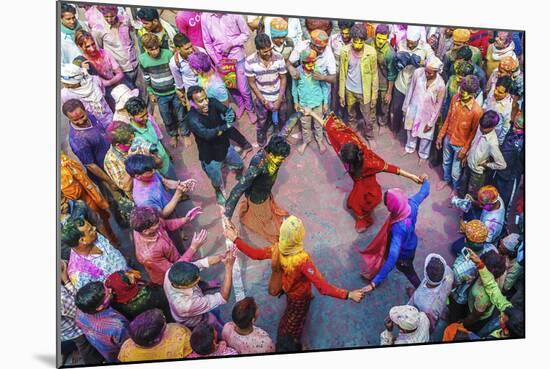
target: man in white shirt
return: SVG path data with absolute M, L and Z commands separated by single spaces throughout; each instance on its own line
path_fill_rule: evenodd
M 493 110 L 489 110 L 482 115 L 477 133 L 472 141 L 467 157 L 467 163 L 466 182 L 468 185 L 467 190 L 470 195 L 476 196 L 480 188 L 485 184 L 486 174 L 486 169 L 499 170 L 505 169 L 507 165 L 500 150 L 498 138 L 495 129 L 500 120 L 499 114 Z M 491 157 L 492 161 L 488 161 Z
M 227 302 L 230 296 L 232 284 L 232 271 L 235 258 L 234 253 L 230 251 L 223 255 L 217 255 L 204 258 L 191 263 L 182 261 L 173 264 L 166 274 L 164 282 L 164 290 L 167 297 L 172 315 L 176 322 L 183 324 L 189 328 L 192 329 L 202 322 L 207 322 L 214 325 L 221 335 L 223 324 L 213 311 L 214 310 Z M 224 281 L 220 291 L 213 294 L 205 295 L 198 285 L 200 278 L 199 271 L 221 262 L 225 265 Z

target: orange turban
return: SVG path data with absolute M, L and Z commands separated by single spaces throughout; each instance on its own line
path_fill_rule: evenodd
M 482 243 L 486 241 L 488 234 L 488 230 L 485 224 L 479 220 L 471 220 L 466 224 L 465 229 L 465 233 L 467 240 L 468 240 L 474 243 Z
M 504 72 L 511 73 L 517 70 L 519 66 L 519 62 L 518 62 L 517 58 L 516 58 L 512 56 L 507 56 L 502 59 L 501 60 L 498 67 L 499 69 L 500 70 Z
M 329 39 L 327 34 L 324 30 L 317 29 L 311 32 L 311 42 L 315 45 L 319 47 L 323 47 L 327 46 Z
M 481 187 L 478 192 L 478 201 L 484 205 L 497 203 L 499 195 L 498 191 L 494 186 L 490 185 L 486 185 L 486 186 Z

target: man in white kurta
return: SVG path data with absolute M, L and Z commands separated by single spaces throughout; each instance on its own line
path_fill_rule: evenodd
M 432 55 L 428 59 L 424 68 L 419 68 L 414 71 L 403 105 L 404 123 L 404 128 L 407 133 L 407 143 L 403 155 L 414 153 L 418 145 L 419 164 L 428 159 L 429 154 L 434 134 L 434 127 L 437 121 L 445 96 L 446 90 L 445 83 L 440 75 L 443 64 L 436 56 Z

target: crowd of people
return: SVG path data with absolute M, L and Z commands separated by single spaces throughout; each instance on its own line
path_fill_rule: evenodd
M 177 11 L 174 25 L 161 18 L 158 9 L 60 3 L 61 110 L 68 123 L 68 152 L 62 152 L 60 163 L 61 187 L 61 346 L 64 359 L 72 353 L 73 363 L 91 364 L 303 351 L 301 340 L 314 286 L 321 294 L 358 303 L 397 269 L 410 281 L 408 303 L 389 310 L 379 345 L 524 337 L 524 236 L 523 205 L 524 147 L 523 33 L 319 19 Z M 372 212 L 382 202 L 390 214 L 374 239 L 362 251 L 364 285 L 349 291 L 327 282 L 304 245 L 305 227 L 301 219 L 278 206 L 272 188 L 292 149 L 303 155 L 313 140 L 320 155 L 337 155 L 354 184 L 346 204 L 355 220 L 355 232 L 364 233 L 374 222 Z M 449 261 L 434 252 L 425 258 L 422 280 L 413 265 L 418 242 L 416 233 L 417 217 L 431 190 L 428 175 L 410 173 L 388 162 L 375 152 L 380 134 L 392 135 L 403 144 L 402 156 L 418 154 L 418 169 L 442 167 L 443 176 L 435 190 L 449 192 L 449 203 L 460 210 L 461 238 L 448 244 L 456 258 Z M 228 248 L 200 259 L 195 256 L 207 239 L 207 230 L 196 230 L 190 240 L 180 230 L 202 214 L 201 207 L 181 207 L 192 202 L 196 179 L 178 177 L 170 152 L 195 150 L 213 189 Z M 229 322 L 222 321 L 219 308 L 231 298 L 237 250 L 252 260 L 272 260 L 267 292 L 272 296 L 286 296 L 286 305 L 275 338 L 256 325 L 260 309 L 252 296 L 237 296 Z M 399 187 L 383 191 L 375 176 L 382 171 L 403 177 L 421 185 L 418 193 L 410 197 Z M 270 244 L 259 248 L 242 239 L 232 217 Z M 201 270 L 223 264 L 223 280 L 201 280 Z M 120 251 L 119 229 L 130 237 L 134 260 Z M 224 187 L 223 167 L 233 170 L 238 183 L 231 190 Z M 252 143 L 238 130 L 248 124 L 255 125 L 256 136 Z M 157 122 L 153 113 L 156 104 L 162 122 Z M 250 38 L 256 50 L 246 50 Z M 252 153 L 248 167 L 243 160 Z

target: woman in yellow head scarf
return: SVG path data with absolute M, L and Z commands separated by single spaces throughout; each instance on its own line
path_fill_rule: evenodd
M 312 296 L 311 285 L 312 283 L 321 294 L 343 299 L 350 299 L 358 303 L 362 298 L 364 293 L 360 290 L 350 291 L 336 287 L 326 281 L 322 274 L 316 268 L 310 256 L 304 249 L 305 228 L 301 220 L 295 216 L 290 216 L 283 221 L 280 228 L 279 241 L 269 246 L 259 249 L 252 247 L 240 238 L 235 227 L 229 220 L 225 220 L 224 235 L 229 239 L 246 255 L 252 259 L 257 260 L 272 259 L 272 275 L 269 282 L 269 293 L 273 295 L 283 294 L 287 295 L 287 305 L 278 329 L 278 338 L 282 336 L 291 336 L 299 343 Z

